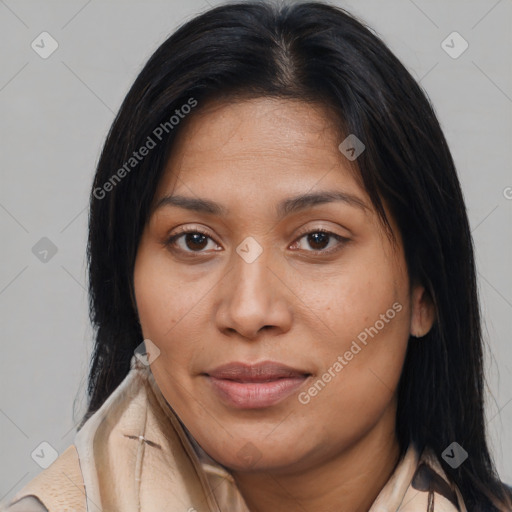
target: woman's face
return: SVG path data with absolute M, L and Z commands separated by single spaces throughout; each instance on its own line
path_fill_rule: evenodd
M 213 103 L 184 122 L 155 197 L 154 208 L 140 242 L 134 272 L 135 295 L 144 338 L 150 339 L 161 351 L 150 366 L 160 390 L 196 440 L 218 462 L 236 471 L 255 470 L 298 471 L 327 461 L 369 437 L 380 441 L 394 439 L 396 392 L 410 333 L 426 333 L 434 321 L 421 286 L 410 286 L 399 232 L 391 219 L 398 245 L 395 249 L 386 236 L 369 199 L 349 169 L 350 163 L 338 148 L 341 142 L 325 109 L 300 102 L 262 98 L 229 104 Z

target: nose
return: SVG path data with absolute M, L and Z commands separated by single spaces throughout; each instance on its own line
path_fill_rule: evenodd
M 260 336 L 260 332 L 272 330 L 278 335 L 290 330 L 293 318 L 292 309 L 292 300 L 293 294 L 286 282 L 287 277 L 284 273 L 284 267 L 278 264 L 272 257 L 270 249 L 263 251 L 255 261 L 246 260 L 234 251 L 230 263 L 231 269 L 219 285 L 219 300 L 216 315 L 217 327 L 226 334 L 231 336 L 236 332 L 245 339 L 254 340 Z

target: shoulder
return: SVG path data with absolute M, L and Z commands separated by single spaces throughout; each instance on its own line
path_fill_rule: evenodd
M 0 507 L 0 512 L 52 512 L 56 510 L 62 510 L 63 504 L 77 512 L 86 512 L 85 491 L 77 451 L 75 445 L 71 445 L 50 465 L 29 482 L 7 503 Z

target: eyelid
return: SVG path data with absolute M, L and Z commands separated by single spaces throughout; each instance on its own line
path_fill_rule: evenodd
M 183 226 L 179 226 L 173 234 L 168 237 L 171 238 L 180 234 L 182 234 L 192 232 L 197 232 L 209 237 L 213 240 L 215 240 L 213 236 L 206 230 L 200 226 L 194 225 L 187 225 Z
M 323 226 L 316 226 L 312 227 L 309 227 L 301 229 L 297 234 L 295 238 L 295 241 L 304 235 L 312 233 L 321 232 L 327 233 L 336 236 L 340 238 L 343 238 L 348 240 L 349 238 L 348 236 L 344 236 L 334 231 L 333 230 Z

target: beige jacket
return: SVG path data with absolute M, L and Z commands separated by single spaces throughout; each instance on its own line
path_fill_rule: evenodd
M 44 470 L 23 488 L 0 510 L 11 512 L 47 511 L 55 512 L 250 512 L 238 490 L 230 473 L 208 456 L 193 439 L 163 397 L 150 370 L 134 356 L 129 374 L 95 414 L 90 417 L 75 437 L 74 444 L 67 448 L 50 467 Z M 370 512 L 467 512 L 458 489 L 449 482 L 434 454 L 426 449 L 420 456 L 412 444 L 371 507 Z

